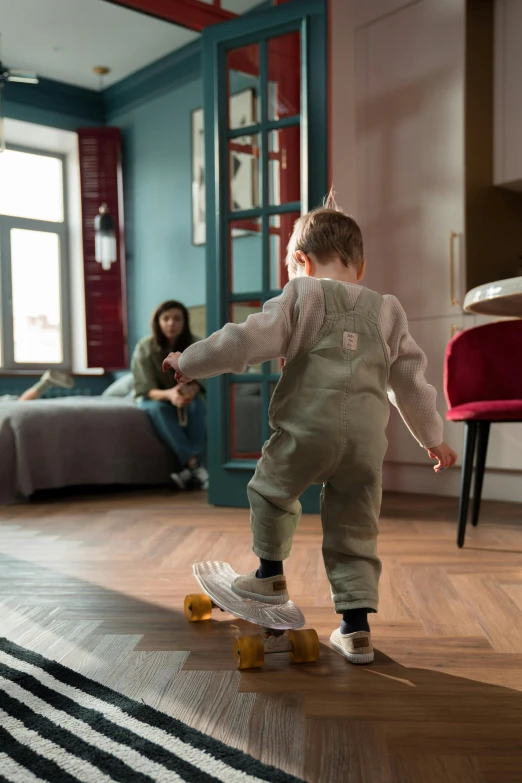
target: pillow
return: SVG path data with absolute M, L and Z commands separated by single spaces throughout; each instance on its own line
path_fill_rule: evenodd
M 132 373 L 128 372 L 112 383 L 102 394 L 102 396 L 119 397 L 125 397 L 132 396 L 133 392 L 133 377 Z

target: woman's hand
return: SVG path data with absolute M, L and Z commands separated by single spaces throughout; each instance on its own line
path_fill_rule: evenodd
M 438 473 L 447 468 L 451 467 L 456 463 L 457 455 L 444 441 L 440 446 L 427 449 L 430 458 L 438 460 L 437 465 L 434 466 L 434 471 Z
M 171 352 L 164 360 L 162 364 L 162 368 L 163 372 L 167 372 L 171 368 L 175 370 L 175 375 L 177 382 L 181 385 L 193 382 L 193 379 L 186 376 L 179 370 L 179 359 L 181 356 L 181 352 Z
M 167 393 L 168 399 L 172 405 L 180 409 L 187 407 L 192 401 L 193 397 L 183 394 L 179 386 L 171 388 Z
M 183 394 L 189 397 L 192 401 L 200 392 L 200 388 L 197 382 L 192 381 L 184 385 L 183 386 Z

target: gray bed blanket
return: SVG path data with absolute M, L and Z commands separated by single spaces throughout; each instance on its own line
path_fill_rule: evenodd
M 129 399 L 102 397 L 69 397 L 27 402 L 0 402 L 0 503 L 12 503 L 28 498 L 35 490 L 80 485 L 111 484 L 160 484 L 169 480 L 169 473 L 178 467 L 175 459 L 159 441 L 146 414 Z

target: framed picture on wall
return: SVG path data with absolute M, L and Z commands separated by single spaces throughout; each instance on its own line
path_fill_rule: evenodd
M 234 146 L 230 155 L 230 182 L 232 207 L 234 211 L 251 209 L 259 205 L 259 172 L 258 168 L 259 152 L 256 142 L 256 137 L 236 137 L 233 141 Z M 192 111 L 192 239 L 194 245 L 203 245 L 206 241 L 205 187 L 204 132 L 204 123 L 203 108 Z M 238 128 L 255 124 L 255 93 L 253 89 L 248 89 L 230 96 L 230 113 L 231 127 Z M 234 228 L 234 237 L 246 233 Z

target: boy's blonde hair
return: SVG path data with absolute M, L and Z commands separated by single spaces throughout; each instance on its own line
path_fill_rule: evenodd
M 353 265 L 359 270 L 364 258 L 363 241 L 361 231 L 355 220 L 344 213 L 335 201 L 335 195 L 332 188 L 324 201 L 324 205 L 313 210 L 302 216 L 295 222 L 293 231 L 287 247 L 286 265 L 294 274 L 299 267 L 294 254 L 299 250 L 308 255 L 313 254 L 318 262 L 328 262 L 337 256 L 346 267 Z

